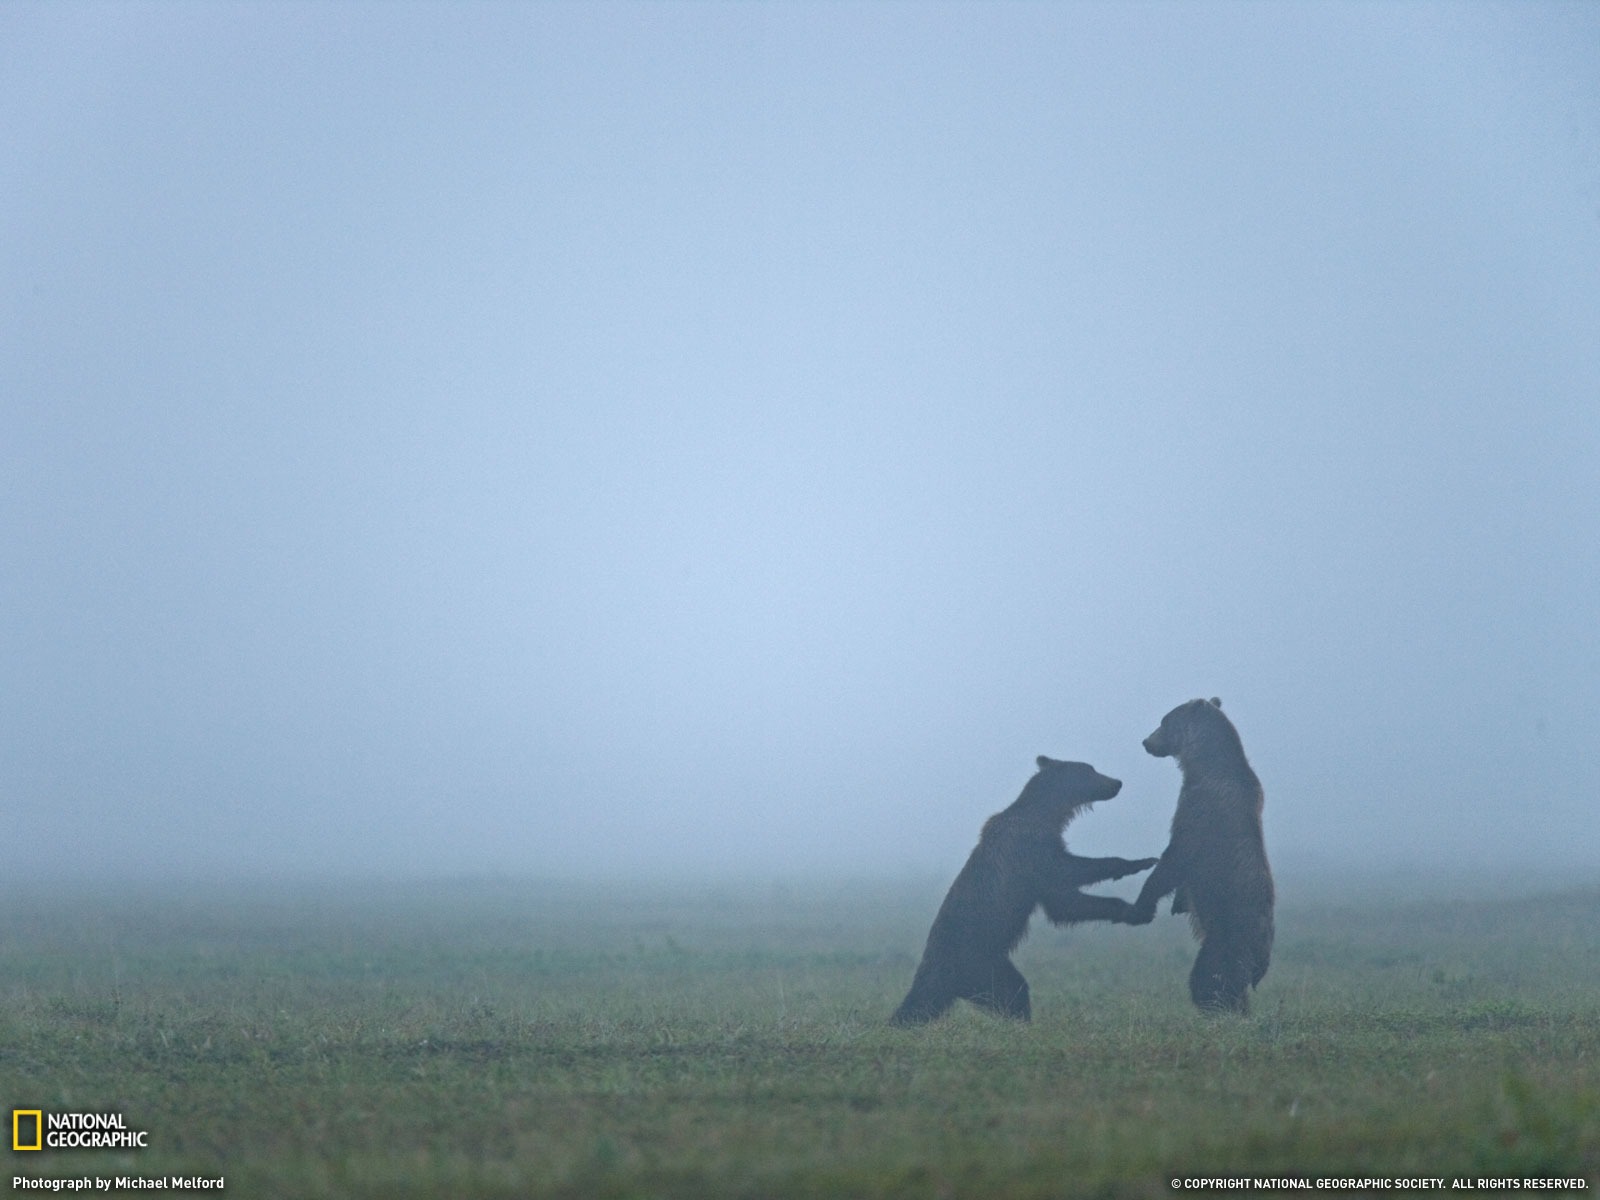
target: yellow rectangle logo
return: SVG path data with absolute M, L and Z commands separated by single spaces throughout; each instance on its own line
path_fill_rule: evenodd
M 43 1129 L 42 1110 L 27 1110 L 13 1109 L 13 1151 L 37 1151 L 42 1149 L 42 1139 Z M 26 1126 L 31 1119 L 31 1144 L 24 1144 Z

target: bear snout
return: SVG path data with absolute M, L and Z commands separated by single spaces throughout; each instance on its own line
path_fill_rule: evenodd
M 1143 748 L 1152 756 L 1161 757 L 1170 756 L 1170 751 L 1161 735 L 1161 731 L 1158 729 L 1142 741 Z

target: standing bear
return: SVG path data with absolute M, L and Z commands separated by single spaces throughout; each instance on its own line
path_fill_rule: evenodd
M 1038 770 L 1012 805 L 987 820 L 977 846 L 955 880 L 935 918 L 909 992 L 890 1020 L 895 1025 L 918 1025 L 937 1019 L 961 997 L 994 1013 L 1026 1021 L 1032 1016 L 1028 984 L 1008 956 L 1025 935 L 1033 910 L 1041 906 L 1052 923 L 1063 924 L 1094 920 L 1130 922 L 1131 906 L 1122 899 L 1084 894 L 1079 887 L 1149 869 L 1157 859 L 1087 858 L 1070 855 L 1063 840 L 1065 827 L 1081 809 L 1117 794 L 1122 784 L 1084 764 L 1039 757 Z
M 1249 990 L 1260 982 L 1268 968 L 1273 938 L 1274 886 L 1265 850 L 1262 824 L 1263 790 L 1245 755 L 1239 735 L 1221 709 L 1220 699 L 1194 699 L 1171 710 L 1142 745 L 1152 756 L 1176 758 L 1183 778 L 1168 845 L 1133 906 L 1132 924 L 1150 923 L 1160 898 L 1173 892 L 1172 913 L 1189 913 L 1192 928 L 1201 945 L 1189 981 L 1192 1000 L 1201 1010 L 1247 1012 Z

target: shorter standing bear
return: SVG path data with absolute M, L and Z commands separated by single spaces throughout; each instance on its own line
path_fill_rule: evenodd
M 1008 956 L 1024 936 L 1034 908 L 1042 906 L 1052 923 L 1063 924 L 1095 920 L 1129 922 L 1132 909 L 1123 899 L 1083 894 L 1080 887 L 1142 871 L 1156 864 L 1157 859 L 1087 858 L 1070 855 L 1064 843 L 1064 828 L 1083 807 L 1118 794 L 1122 782 L 1100 774 L 1087 764 L 1038 757 L 1038 769 L 1014 803 L 985 822 L 979 842 L 952 885 L 934 921 L 909 993 L 890 1020 L 895 1025 L 918 1025 L 937 1019 L 961 997 L 994 1013 L 1026 1021 L 1032 1017 L 1028 984 Z
M 1274 886 L 1265 850 L 1262 824 L 1263 790 L 1245 755 L 1239 735 L 1221 709 L 1220 699 L 1196 699 L 1172 709 L 1142 745 L 1153 757 L 1175 757 L 1183 778 L 1168 845 L 1133 906 L 1132 924 L 1150 923 L 1160 898 L 1173 892 L 1172 913 L 1189 913 L 1193 933 L 1202 943 L 1189 979 L 1191 998 L 1201 1010 L 1246 1013 L 1249 990 L 1260 982 L 1268 968 L 1273 938 Z

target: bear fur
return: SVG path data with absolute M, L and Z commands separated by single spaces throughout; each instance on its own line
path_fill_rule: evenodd
M 1194 699 L 1171 710 L 1142 745 L 1153 756 L 1175 758 L 1183 776 L 1168 846 L 1134 902 L 1132 924 L 1150 923 L 1160 899 L 1173 892 L 1172 913 L 1187 913 L 1200 948 L 1189 979 L 1191 999 L 1201 1010 L 1246 1013 L 1249 990 L 1259 984 L 1268 969 L 1274 934 L 1274 885 L 1264 845 L 1262 788 L 1245 755 L 1239 735 L 1216 699 Z
M 1123 899 L 1083 894 L 1079 887 L 1149 869 L 1157 859 L 1087 858 L 1069 854 L 1064 841 L 1064 828 L 1082 808 L 1116 795 L 1122 784 L 1085 764 L 1038 757 L 1038 770 L 1014 803 L 985 822 L 979 842 L 951 886 L 935 918 L 910 990 L 890 1021 L 897 1025 L 918 1025 L 937 1019 L 960 998 L 997 1014 L 1026 1021 L 1031 1017 L 1029 987 L 1008 956 L 1025 935 L 1033 910 L 1041 906 L 1052 923 L 1063 924 L 1095 920 L 1128 922 L 1132 907 Z

